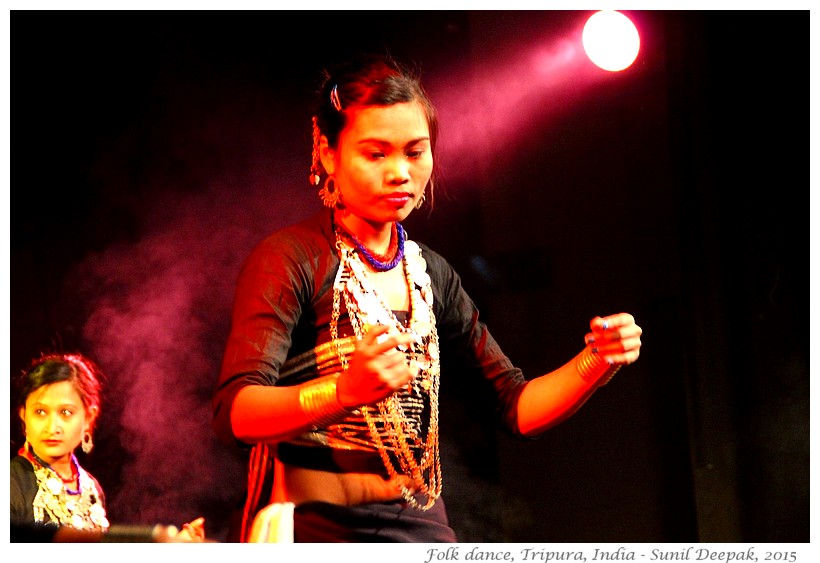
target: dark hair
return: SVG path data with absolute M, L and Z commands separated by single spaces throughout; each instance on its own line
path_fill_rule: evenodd
M 102 373 L 92 361 L 80 354 L 61 354 L 55 353 L 43 355 L 35 360 L 31 364 L 22 374 L 19 385 L 18 400 L 18 406 L 24 406 L 30 394 L 43 386 L 64 381 L 69 381 L 74 385 L 87 411 L 93 407 L 97 409 L 98 415 L 101 404 Z M 92 428 L 95 421 L 96 417 L 92 422 Z
M 419 71 L 411 69 L 386 54 L 362 54 L 324 71 L 314 115 L 314 125 L 326 137 L 330 146 L 336 147 L 340 134 L 347 122 L 346 110 L 357 107 L 370 106 L 390 106 L 398 103 L 419 102 L 424 110 L 430 134 L 431 151 L 434 155 L 438 133 L 438 116 L 435 108 L 421 83 Z M 316 154 L 317 147 L 314 146 L 314 161 L 311 173 L 320 174 L 321 166 Z M 434 157 L 434 170 L 429 182 L 431 203 L 436 170 Z M 337 100 L 341 110 L 333 104 Z

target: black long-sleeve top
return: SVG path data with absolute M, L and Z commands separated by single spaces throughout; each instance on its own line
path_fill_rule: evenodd
M 275 232 L 263 240 L 251 253 L 241 269 L 235 294 L 230 331 L 213 400 L 213 426 L 220 440 L 229 445 L 240 445 L 232 430 L 230 415 L 233 400 L 241 388 L 250 385 L 287 385 L 286 381 L 280 380 L 280 370 L 287 359 L 296 356 L 330 340 L 330 325 L 333 303 L 333 286 L 339 263 L 330 210 L 323 210 L 312 217 Z M 434 297 L 434 310 L 443 364 L 454 370 L 456 365 L 468 371 L 480 373 L 497 398 L 496 414 L 505 428 L 518 436 L 517 400 L 526 382 L 523 375 L 502 351 L 479 316 L 477 308 L 462 286 L 459 276 L 445 259 L 425 245 L 418 243 L 426 262 Z M 353 333 L 344 310 L 338 328 L 339 338 Z M 449 375 L 442 369 L 442 382 Z

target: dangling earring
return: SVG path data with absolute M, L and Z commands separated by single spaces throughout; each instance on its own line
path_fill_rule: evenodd
M 333 208 L 336 206 L 339 200 L 339 192 L 335 183 L 335 179 L 331 176 L 328 176 L 323 186 L 318 192 L 322 202 L 326 207 Z
M 87 430 L 83 435 L 81 446 L 83 452 L 87 454 L 91 452 L 93 448 L 93 442 L 91 433 Z
M 423 192 L 421 196 L 415 205 L 415 209 L 420 209 L 422 206 L 426 198 L 426 192 L 427 191 Z
M 312 159 L 309 178 L 309 183 L 314 186 L 318 186 L 321 180 L 320 173 L 321 167 L 319 155 L 320 132 L 315 115 L 312 119 L 312 136 L 313 140 L 312 155 Z

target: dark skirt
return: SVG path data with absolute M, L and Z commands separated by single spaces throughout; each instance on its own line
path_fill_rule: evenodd
M 294 513 L 294 541 L 298 543 L 347 543 L 410 542 L 425 543 L 458 542 L 455 533 L 449 526 L 443 499 L 439 498 L 433 507 L 426 511 L 419 510 L 402 501 L 369 504 L 353 506 L 342 506 L 321 502 L 309 502 L 296 507 Z

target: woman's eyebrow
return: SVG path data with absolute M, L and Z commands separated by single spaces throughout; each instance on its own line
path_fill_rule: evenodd
M 357 144 L 374 144 L 382 146 L 392 146 L 391 142 L 383 139 L 377 138 L 366 138 L 358 140 Z M 430 136 L 422 136 L 414 139 L 412 139 L 403 146 L 407 146 L 430 140 Z

